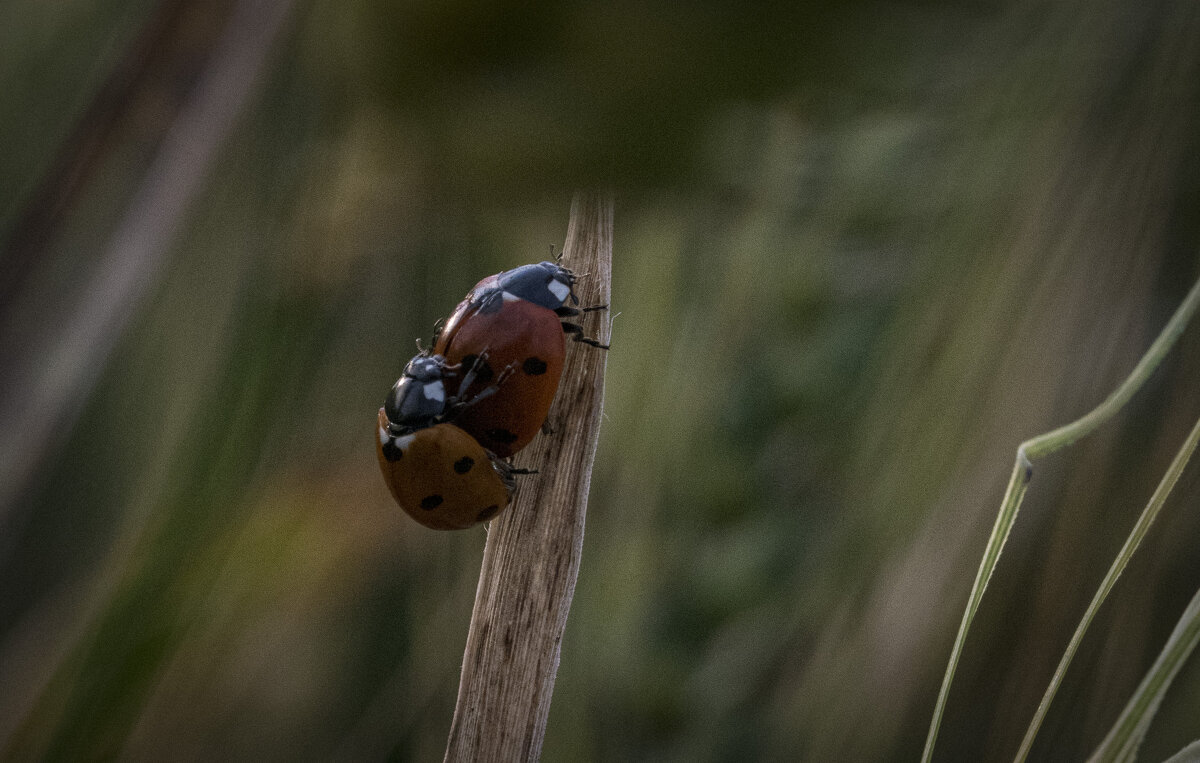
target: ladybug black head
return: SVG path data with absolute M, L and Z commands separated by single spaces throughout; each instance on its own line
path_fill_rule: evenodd
M 445 360 L 442 356 L 422 354 L 413 358 L 405 368 L 403 373 L 388 394 L 384 406 L 387 419 L 397 433 L 405 433 L 430 426 L 437 423 L 446 410 L 446 393 L 444 381 Z
M 504 291 L 543 307 L 554 310 L 564 305 L 568 298 L 578 301 L 573 292 L 575 277 L 571 271 L 553 262 L 545 261 L 539 263 L 522 266 L 499 275 L 499 285 Z

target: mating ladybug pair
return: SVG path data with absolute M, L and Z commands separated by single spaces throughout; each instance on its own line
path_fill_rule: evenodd
M 514 488 L 513 474 L 529 473 L 512 467 L 506 460 L 530 442 L 542 428 L 557 389 L 565 355 L 565 334 L 572 334 L 574 340 L 607 350 L 607 346 L 585 336 L 580 325 L 563 319 L 602 307 L 576 308 L 566 302 L 579 303 L 573 291 L 576 275 L 556 263 L 540 262 L 483 278 L 466 296 L 435 336 L 433 348 L 411 359 L 378 413 L 377 455 L 385 479 L 397 503 L 418 522 L 433 529 L 462 529 L 493 518 L 508 505 Z

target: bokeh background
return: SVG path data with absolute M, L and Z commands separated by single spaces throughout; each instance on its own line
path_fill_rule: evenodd
M 544 258 L 563 238 L 573 189 L 607 187 L 616 194 L 612 351 L 584 553 L 544 748 L 546 760 L 912 760 L 919 752 L 955 629 L 1019 442 L 1089 411 L 1128 373 L 1200 272 L 1200 7 L 1191 0 L 732 3 L 317 0 L 124 0 L 116 2 L 9 0 L 0 5 L 0 758 L 15 760 L 439 760 L 448 732 L 485 532 L 429 532 L 399 513 L 379 476 L 371 440 L 376 410 L 415 345 L 482 275 Z M 939 740 L 938 760 L 1008 760 L 1089 597 L 1200 409 L 1200 326 L 1193 326 L 1145 390 L 1101 433 L 1042 462 L 968 643 Z M 1101 739 L 1200 583 L 1200 466 L 1192 465 L 1091 631 L 1040 735 L 1036 759 L 1079 759 Z M 1158 760 L 1200 736 L 1200 665 L 1181 672 L 1142 751 Z

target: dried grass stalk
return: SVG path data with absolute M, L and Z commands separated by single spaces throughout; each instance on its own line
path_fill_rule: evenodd
M 490 525 L 463 661 L 459 691 L 446 752 L 446 761 L 536 760 L 540 755 L 565 627 L 580 564 L 588 492 L 601 419 L 606 352 L 570 341 L 557 397 L 548 420 L 554 432 L 544 433 L 522 452 L 517 465 L 540 470 L 538 475 L 522 479 L 514 504 Z M 573 198 L 562 263 L 582 276 L 576 288 L 583 306 L 610 304 L 613 201 L 609 196 L 579 193 Z M 607 345 L 612 327 L 608 312 L 587 313 L 582 322 L 587 333 Z

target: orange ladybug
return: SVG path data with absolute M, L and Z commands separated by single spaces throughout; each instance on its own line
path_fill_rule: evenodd
M 422 353 L 409 362 L 378 413 L 376 447 L 379 464 L 393 497 L 405 512 L 422 525 L 437 530 L 464 529 L 496 517 L 509 503 L 514 488 L 513 469 L 479 444 L 473 437 L 445 418 L 464 406 L 462 395 L 447 396 L 446 381 L 456 369 L 439 356 Z M 468 364 L 460 382 L 459 393 L 472 383 L 475 368 Z M 478 397 L 485 398 L 494 387 L 487 387 Z
M 579 303 L 573 289 L 577 277 L 568 269 L 549 261 L 520 267 L 484 278 L 467 294 L 435 337 L 433 350 L 447 362 L 477 369 L 475 378 L 465 391 L 480 395 L 496 377 L 497 368 L 512 375 L 485 400 L 464 408 L 453 420 L 484 447 L 507 459 L 530 442 L 542 428 L 557 390 L 565 356 L 565 334 L 571 333 L 574 340 L 605 350 L 609 347 L 585 336 L 580 325 L 561 319 L 604 307 L 577 308 L 566 304 L 568 300 Z

